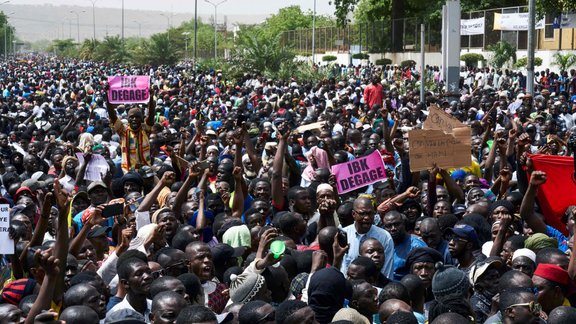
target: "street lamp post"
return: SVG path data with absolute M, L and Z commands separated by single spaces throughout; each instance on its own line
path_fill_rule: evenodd
M 92 3 L 92 7 L 93 25 L 93 40 L 96 40 L 96 31 L 95 14 L 95 3 L 99 0 L 88 0 Z
M 167 20 L 167 26 L 168 24 L 167 33 L 168 41 L 170 38 L 170 31 L 171 25 L 170 21 L 171 15 L 166 15 L 168 14 L 161 13 L 160 16 L 164 16 Z
M 214 58 L 217 59 L 217 7 L 222 4 L 226 2 L 228 0 L 223 0 L 217 3 L 214 3 L 208 0 L 203 0 L 206 2 L 210 4 L 214 7 Z
M 73 11 L 73 10 L 69 12 L 72 13 L 76 15 L 77 21 L 77 43 L 80 44 L 80 37 L 79 20 L 79 14 L 85 12 L 85 10 L 79 12 L 77 11 Z
M 199 1 L 195 0 L 194 19 L 194 62 L 196 62 L 197 58 L 197 26 L 198 28 L 197 19 L 197 6 L 198 2 Z
M 189 59 L 188 58 L 188 37 L 190 34 L 190 32 L 183 32 L 182 34 L 185 38 L 185 60 Z
M 141 23 L 137 21 L 132 21 L 137 24 L 138 24 L 138 34 L 139 38 L 143 37 L 141 35 L 141 25 L 142 25 Z
M 314 0 L 313 12 L 313 16 L 312 35 L 312 65 L 314 65 L 315 61 L 315 39 L 316 21 L 316 0 Z

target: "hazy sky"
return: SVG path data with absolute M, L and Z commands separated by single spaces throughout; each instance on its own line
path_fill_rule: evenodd
M 279 8 L 285 7 L 291 5 L 300 5 L 303 10 L 313 9 L 314 0 L 229 0 L 218 7 L 218 14 L 231 15 L 251 15 L 249 14 L 268 15 L 277 12 Z M 155 10 L 171 12 L 175 13 L 194 12 L 194 0 L 124 0 L 125 9 Z M 44 4 L 63 5 L 92 6 L 91 0 L 10 0 L 10 4 L 30 4 L 35 5 Z M 329 0 L 317 0 L 317 14 L 333 15 L 333 6 L 328 4 Z M 121 8 L 122 0 L 96 0 L 96 7 Z M 203 0 L 198 0 L 198 10 L 199 14 L 206 15 L 213 13 L 214 7 Z M 223 0 L 211 0 L 211 2 L 217 3 Z

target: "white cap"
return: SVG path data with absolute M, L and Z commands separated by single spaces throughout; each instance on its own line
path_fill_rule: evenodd
M 536 254 L 531 250 L 526 248 L 522 248 L 517 250 L 513 253 L 512 260 L 512 261 L 518 257 L 525 256 L 523 257 L 527 257 L 530 259 L 534 262 L 536 262 Z

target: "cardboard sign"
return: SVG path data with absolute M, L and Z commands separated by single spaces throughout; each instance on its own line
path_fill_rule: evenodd
M 303 133 L 308 130 L 315 131 L 313 130 L 318 130 L 318 132 L 320 131 L 322 127 L 326 124 L 326 121 L 320 121 L 322 122 L 318 122 L 300 126 L 296 129 L 298 133 Z
M 420 130 L 416 129 L 409 132 L 409 146 L 410 168 L 412 172 L 422 171 L 431 168 L 433 163 L 437 164 L 439 168 L 445 169 L 452 168 L 467 167 L 472 164 L 469 144 L 463 143 L 453 134 L 447 134 L 440 130 Z M 456 132 L 466 130 L 459 128 Z
M 424 123 L 423 124 L 423 129 L 427 130 L 428 129 L 441 130 L 449 134 L 453 133 L 454 128 L 468 127 L 457 119 L 442 110 L 439 106 L 435 105 L 431 105 L 429 109 L 429 114 Z
M 1 204 L 0 207 L 0 254 L 14 254 L 14 242 L 9 236 L 10 221 L 9 210 L 9 204 Z
M 129 104 L 148 103 L 149 99 L 150 77 L 148 76 L 113 76 L 108 78 L 109 85 L 108 98 L 109 102 L 113 104 Z
M 386 178 L 385 166 L 382 157 L 378 151 L 374 151 L 372 154 L 347 162 L 335 165 L 331 167 L 331 171 L 335 176 L 337 184 L 338 193 L 343 194 L 377 182 Z
M 459 142 L 464 144 L 471 145 L 471 128 L 465 124 L 461 122 L 456 118 L 445 112 L 437 105 L 432 105 L 429 109 L 429 114 L 426 120 L 423 125 L 423 130 L 441 130 L 448 134 L 453 134 L 457 138 Z

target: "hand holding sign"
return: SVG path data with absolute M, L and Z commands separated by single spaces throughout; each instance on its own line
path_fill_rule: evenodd
M 150 88 L 150 76 L 113 76 L 108 78 L 109 87 L 108 92 L 108 101 L 113 104 L 128 104 L 147 103 L 152 96 L 154 90 Z

